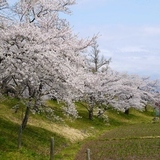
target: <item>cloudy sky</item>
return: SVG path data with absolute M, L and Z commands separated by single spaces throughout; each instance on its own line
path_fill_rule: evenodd
M 79 34 L 80 37 L 90 37 L 95 34 L 99 33 L 98 43 L 101 53 L 107 58 L 112 58 L 112 61 L 110 65 L 112 68 L 118 71 L 127 72 L 131 74 L 138 74 L 144 76 L 149 76 L 153 79 L 160 79 L 160 0 L 77 0 L 77 4 L 71 7 L 72 12 L 72 16 L 64 16 L 70 23 L 73 28 L 74 32 Z M 14 3 L 14 0 L 10 0 L 10 2 Z
M 71 8 L 73 12 L 69 18 L 67 17 L 74 29 L 79 35 L 84 37 L 94 35 L 92 34 L 100 33 L 100 36 L 98 40 L 100 52 L 108 58 L 112 57 L 111 67 L 119 71 L 127 72 L 133 74 L 139 74 L 143 76 L 149 76 L 154 79 L 156 78 L 160 79 L 160 15 L 160 0 L 77 0 L 77 4 Z

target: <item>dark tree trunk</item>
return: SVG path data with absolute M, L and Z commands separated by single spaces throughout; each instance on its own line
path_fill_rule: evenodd
M 93 120 L 93 110 L 89 110 L 88 112 L 89 114 L 89 118 L 88 116 L 89 120 Z
M 145 111 L 147 112 L 148 111 L 147 104 L 145 107 Z
M 25 116 L 24 116 L 21 126 L 22 124 L 22 129 L 25 129 L 28 121 L 30 108 L 28 107 L 27 107 L 25 112 Z
M 26 127 L 28 121 L 30 108 L 28 107 L 27 106 L 25 113 L 25 115 L 22 121 L 22 124 L 20 126 L 18 136 L 18 148 L 22 147 L 21 146 L 22 140 L 22 132 Z
M 124 110 L 126 111 L 124 113 L 128 115 L 129 113 L 129 108 Z

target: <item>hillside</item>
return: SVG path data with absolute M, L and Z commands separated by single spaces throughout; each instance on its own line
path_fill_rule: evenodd
M 24 111 L 24 106 L 20 105 L 19 109 L 15 112 L 13 108 L 18 102 L 16 99 L 6 98 L 0 100 L 0 159 L 5 160 L 36 160 L 34 159 L 43 160 L 49 160 L 50 150 L 50 138 L 54 136 L 55 142 L 55 159 L 60 160 L 73 160 L 76 155 L 80 149 L 82 145 L 91 140 L 96 139 L 101 135 L 115 128 L 122 126 L 127 126 L 133 124 L 152 124 L 154 115 L 153 109 L 149 109 L 149 111 L 141 112 L 131 109 L 129 115 L 110 109 L 106 112 L 109 118 L 108 121 L 94 117 L 93 121 L 89 120 L 86 109 L 79 103 L 76 103 L 79 113 L 81 118 L 75 119 L 65 117 L 62 113 L 61 108 L 61 104 L 59 104 L 55 101 L 48 101 L 47 103 L 49 107 L 54 108 L 56 116 L 57 115 L 64 120 L 60 121 L 57 121 L 50 118 L 50 117 L 46 118 L 47 114 L 43 113 L 35 114 L 30 114 L 30 116 L 27 128 L 24 130 L 22 138 L 22 148 L 18 150 L 17 147 L 17 143 L 18 131 Z

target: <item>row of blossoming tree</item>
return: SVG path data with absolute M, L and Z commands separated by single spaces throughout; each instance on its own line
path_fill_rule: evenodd
M 65 102 L 66 106 L 63 108 L 66 114 L 78 117 L 78 113 L 74 104 L 75 101 L 82 101 L 88 112 L 89 119 L 93 118 L 94 110 L 98 108 L 97 116 L 102 116 L 108 108 L 110 106 L 118 110 L 126 112 L 131 107 L 141 110 L 143 110 L 148 103 L 156 107 L 159 102 L 159 94 L 156 90 L 158 83 L 147 78 L 142 78 L 136 75 L 130 75 L 113 71 L 108 65 L 110 60 L 105 60 L 105 58 L 99 56 L 98 44 L 96 43 L 97 35 L 89 39 L 81 39 L 73 33 L 68 22 L 64 19 L 60 18 L 60 13 L 70 14 L 69 6 L 74 4 L 75 0 L 19 0 L 11 9 L 8 5 L 6 1 L 2 0 L 0 2 L 0 54 L 0 82 L 1 94 L 11 94 L 20 100 L 26 107 L 26 111 L 20 127 L 20 132 L 19 139 L 21 139 L 22 130 L 25 128 L 28 120 L 29 112 L 45 109 L 44 100 L 49 99 L 54 97 L 59 101 Z M 84 54 L 90 46 L 93 48 L 92 52 L 89 57 Z

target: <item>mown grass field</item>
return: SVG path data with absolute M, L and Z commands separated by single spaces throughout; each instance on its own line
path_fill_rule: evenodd
M 104 119 L 99 119 L 95 117 L 93 121 L 89 121 L 86 109 L 79 103 L 76 104 L 81 118 L 77 119 L 68 118 L 62 115 L 61 104 L 59 104 L 55 101 L 48 101 L 47 103 L 49 107 L 53 108 L 58 116 L 64 119 L 64 121 L 58 122 L 54 120 L 46 118 L 46 114 L 31 114 L 29 120 L 27 128 L 23 131 L 22 142 L 22 148 L 17 150 L 17 141 L 19 125 L 20 125 L 24 111 L 24 106 L 20 103 L 20 107 L 16 113 L 13 108 L 17 103 L 16 99 L 5 98 L 0 100 L 0 160 L 48 160 L 50 155 L 50 138 L 54 136 L 55 142 L 55 160 L 86 160 L 86 149 L 90 148 L 92 153 L 91 155 L 91 159 L 100 160 L 115 159 L 142 159 L 147 160 L 147 158 L 157 160 L 160 152 L 160 122 L 153 123 L 154 113 L 152 109 L 146 112 L 141 112 L 131 109 L 129 116 L 111 109 L 106 112 L 109 117 L 109 122 L 104 122 Z

